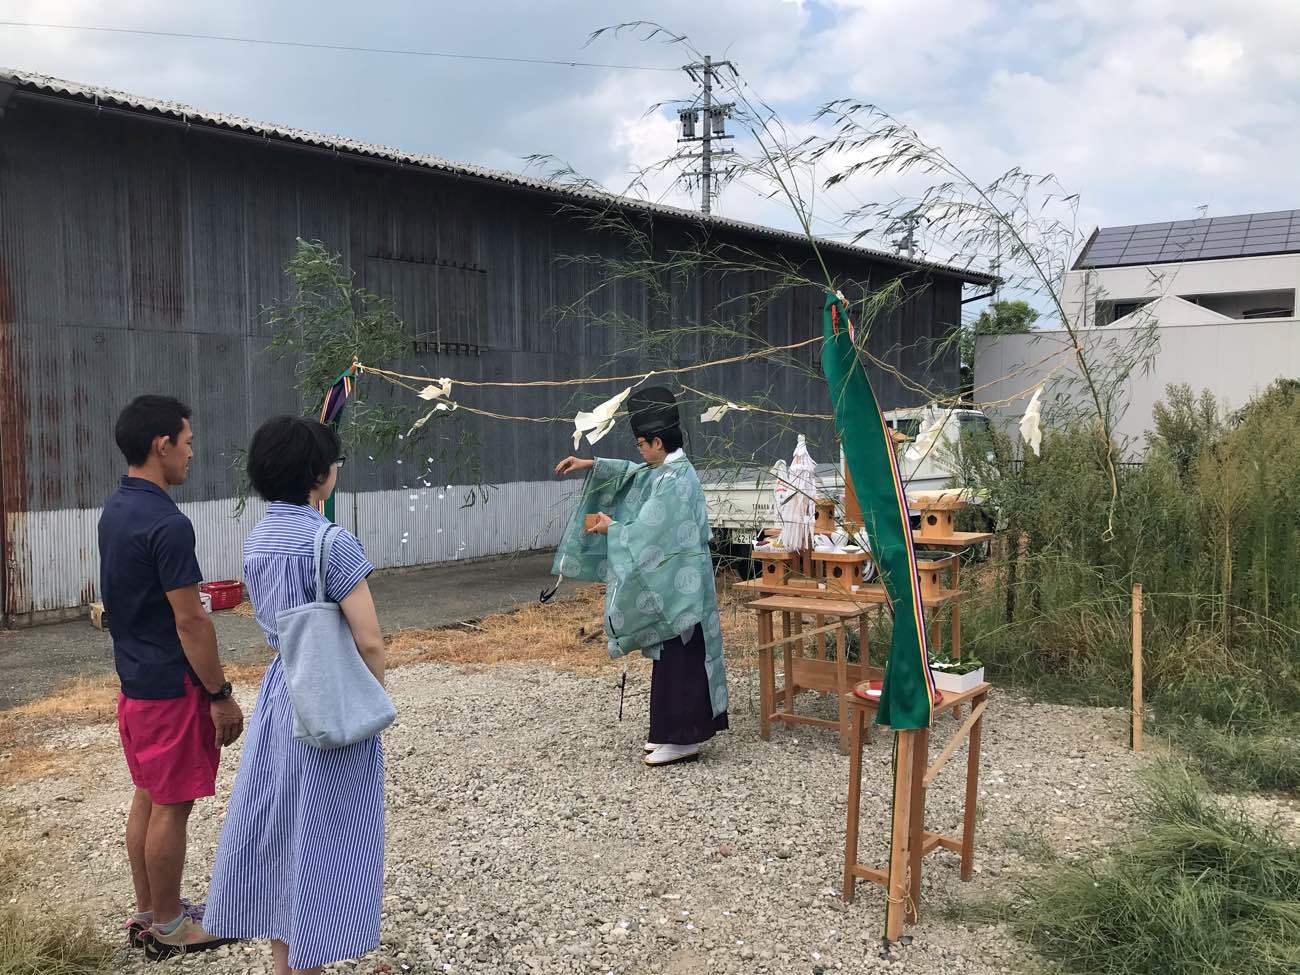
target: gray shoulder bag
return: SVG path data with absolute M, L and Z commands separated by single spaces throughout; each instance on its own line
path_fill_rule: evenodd
M 392 702 L 361 657 L 349 625 L 338 604 L 327 600 L 324 574 L 332 544 L 329 535 L 336 525 L 326 524 L 317 531 L 314 542 L 316 585 L 315 601 L 279 612 L 276 617 L 282 661 L 294 714 L 294 737 L 319 749 L 338 749 L 378 734 L 395 720 L 396 712 Z

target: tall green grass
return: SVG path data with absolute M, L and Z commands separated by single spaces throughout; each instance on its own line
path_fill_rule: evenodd
M 1207 797 L 1202 784 L 1180 767 L 1166 766 L 1152 774 L 1131 838 L 1092 860 L 1071 864 L 1054 863 L 1023 884 L 1016 904 L 980 904 L 964 914 L 966 920 L 1002 920 L 1046 958 L 1075 975 L 1292 975 L 1300 970 L 1300 850 L 1270 827 L 1256 824 Z
M 987 663 L 990 679 L 1027 686 L 1042 698 L 1122 706 L 1130 699 L 1131 587 L 1140 581 L 1146 593 L 1144 622 L 1145 700 L 1156 702 L 1157 727 L 1195 755 L 1205 775 L 1222 788 L 1300 789 L 1293 741 L 1300 737 L 1300 383 L 1281 381 L 1231 416 L 1221 415 L 1210 397 L 1172 386 L 1155 412 L 1155 429 L 1137 465 L 1122 468 L 1114 536 L 1106 536 L 1110 482 L 1094 429 L 1067 426 L 1045 434 L 1041 457 L 1013 460 L 1013 444 L 1002 436 L 962 452 L 965 479 L 985 491 L 1004 524 L 1002 550 L 994 560 L 963 575 L 973 594 L 963 610 L 964 647 Z

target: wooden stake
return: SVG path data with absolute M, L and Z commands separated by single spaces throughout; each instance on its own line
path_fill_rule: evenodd
M 909 891 L 909 838 L 911 822 L 912 779 L 916 731 L 904 730 L 896 732 L 895 776 L 893 804 L 891 853 L 888 869 L 889 879 L 887 890 L 886 937 L 892 943 L 902 935 Z
M 852 708 L 850 716 L 850 766 L 846 829 L 845 862 L 843 884 L 843 898 L 847 901 L 853 901 L 856 882 L 854 869 L 857 865 L 858 839 L 861 799 L 862 733 L 865 723 L 864 708 Z
M 1132 750 L 1136 752 L 1142 751 L 1143 694 L 1142 688 L 1143 678 L 1142 643 L 1143 592 L 1141 583 L 1134 583 L 1132 593 L 1132 664 L 1133 674 L 1132 697 L 1132 720 L 1131 743 Z

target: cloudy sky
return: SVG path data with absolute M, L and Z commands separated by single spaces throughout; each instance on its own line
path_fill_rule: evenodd
M 689 37 L 699 51 L 734 60 L 749 85 L 798 131 L 822 103 L 842 96 L 876 103 L 913 125 L 979 179 L 990 179 L 1012 166 L 1054 174 L 1081 199 L 1082 227 L 1193 217 L 1203 204 L 1211 215 L 1300 207 L 1300 2 L 1289 0 L 670 0 L 638 4 L 582 0 L 449 2 L 304 0 L 225 0 L 221 3 L 157 0 L 0 2 L 0 20 L 218 34 L 313 43 L 677 68 L 687 57 L 681 48 L 627 34 L 584 45 L 590 32 L 621 19 L 650 18 Z M 250 117 L 518 171 L 529 154 L 550 153 L 612 189 L 675 150 L 675 125 L 665 112 L 646 114 L 654 103 L 693 95 L 693 84 L 681 71 L 559 67 L 225 43 L 205 40 L 0 26 L 0 64 Z M 834 234 L 838 217 L 861 201 L 890 199 L 901 185 L 886 178 L 818 194 L 816 230 Z M 763 197 L 765 187 L 750 180 L 726 189 L 716 211 L 739 218 L 791 226 L 793 215 Z M 654 198 L 691 206 L 690 196 L 661 179 L 648 187 Z M 940 241 L 921 242 L 942 258 Z

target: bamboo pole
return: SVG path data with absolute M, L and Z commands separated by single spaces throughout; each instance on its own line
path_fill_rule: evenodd
M 1143 694 L 1142 624 L 1143 620 L 1143 592 L 1141 583 L 1134 583 L 1132 593 L 1132 714 L 1131 743 L 1132 751 L 1142 752 Z

